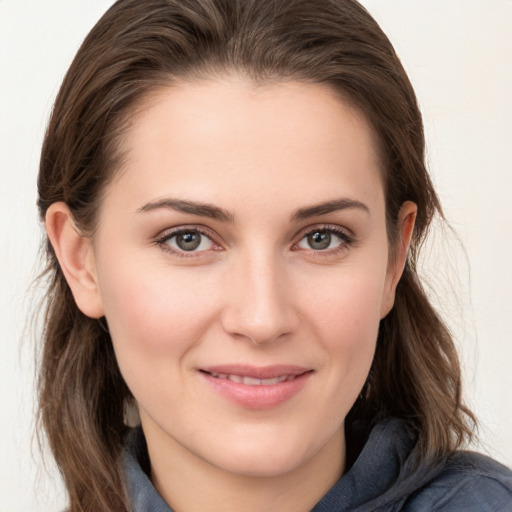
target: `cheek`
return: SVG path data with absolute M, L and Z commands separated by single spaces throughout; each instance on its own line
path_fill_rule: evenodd
M 335 270 L 319 279 L 316 275 L 307 289 L 303 289 L 304 296 L 310 322 L 327 333 L 334 335 L 337 331 L 341 337 L 339 343 L 358 346 L 360 342 L 377 331 L 380 319 L 380 312 L 384 298 L 386 275 L 385 269 L 375 266 L 368 265 Z
M 179 272 L 170 273 L 168 269 L 141 265 L 134 262 L 132 264 L 118 265 L 104 270 L 99 277 L 102 284 L 101 293 L 106 317 L 120 368 L 128 384 L 134 379 L 146 378 L 152 374 L 157 375 L 160 367 L 165 372 L 164 366 L 181 360 L 194 345 L 198 344 L 214 313 L 213 309 L 216 302 L 212 300 L 207 282 L 196 279 L 190 279 L 190 274 Z M 130 268 L 145 268 L 145 272 L 130 272 Z
M 311 293 L 307 308 L 309 323 L 314 329 L 316 338 L 321 341 L 330 365 L 329 380 L 324 389 L 331 391 L 325 395 L 325 401 L 334 404 L 332 410 L 342 411 L 345 415 L 353 404 L 361 390 L 367 377 L 373 360 L 380 321 L 380 313 L 386 272 L 373 272 L 369 268 L 364 271 L 341 272 L 324 283 L 317 282 L 316 293 Z

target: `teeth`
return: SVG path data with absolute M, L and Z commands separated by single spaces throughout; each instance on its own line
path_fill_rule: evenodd
M 236 376 L 237 378 L 233 381 L 237 382 L 241 382 L 246 385 L 261 385 L 263 380 L 259 379 L 250 377 L 242 377 Z M 230 375 L 229 379 L 233 380 L 233 377 L 236 377 Z
M 293 375 L 283 375 L 278 377 L 262 379 L 255 378 L 247 376 L 243 376 L 231 374 L 222 374 L 211 372 L 210 374 L 214 377 L 222 379 L 226 379 L 238 383 L 242 383 L 245 385 L 253 386 L 260 385 L 275 385 L 282 382 L 292 380 L 297 376 Z

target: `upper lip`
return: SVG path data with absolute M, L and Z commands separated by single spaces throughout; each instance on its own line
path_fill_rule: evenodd
M 276 365 L 260 367 L 249 365 L 235 365 L 229 364 L 227 365 L 220 365 L 204 367 L 200 367 L 200 371 L 217 374 L 238 375 L 238 376 L 251 377 L 257 379 L 270 379 L 286 375 L 290 376 L 303 374 L 311 370 L 311 368 L 293 365 Z

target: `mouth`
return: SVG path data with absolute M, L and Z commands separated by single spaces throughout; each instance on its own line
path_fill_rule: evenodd
M 219 379 L 226 379 L 232 382 L 243 384 L 249 386 L 269 386 L 276 385 L 283 382 L 288 381 L 294 380 L 298 375 L 289 375 L 285 374 L 277 377 L 269 378 L 257 378 L 249 376 L 244 375 L 230 374 L 211 372 L 207 372 L 203 371 L 213 377 Z
M 200 373 L 213 391 L 217 394 L 240 407 L 252 409 L 267 409 L 281 405 L 300 393 L 309 380 L 310 376 L 315 372 L 311 369 L 297 366 L 283 365 L 264 367 L 258 367 L 234 365 L 226 365 L 199 369 Z

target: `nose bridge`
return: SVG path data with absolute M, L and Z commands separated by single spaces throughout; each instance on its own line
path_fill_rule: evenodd
M 232 334 L 250 339 L 253 343 L 260 344 L 273 341 L 293 331 L 295 324 L 295 317 L 285 265 L 281 258 L 270 249 L 261 249 L 252 251 L 248 250 L 238 257 L 230 281 L 231 287 L 230 299 L 225 312 L 225 329 Z

